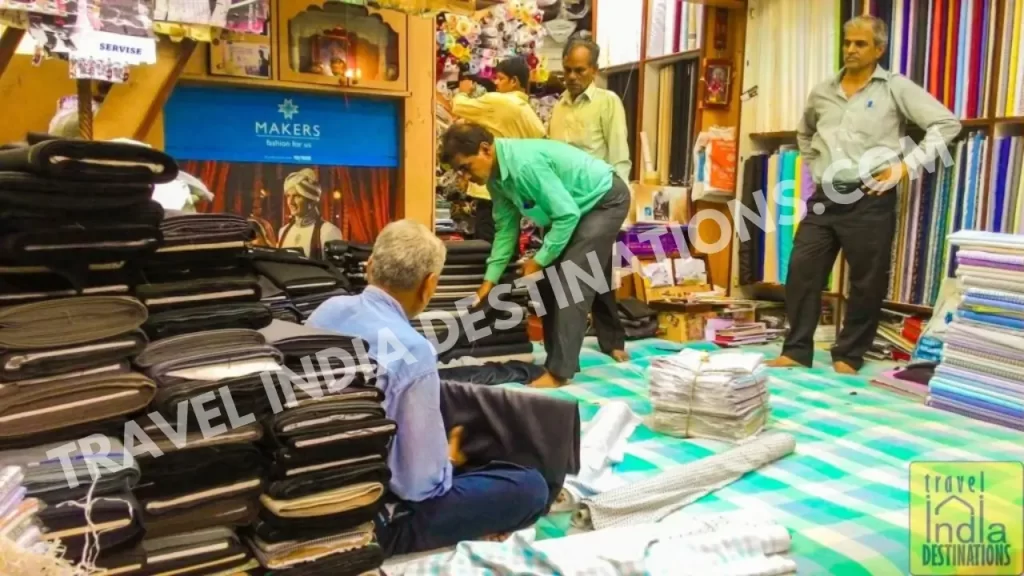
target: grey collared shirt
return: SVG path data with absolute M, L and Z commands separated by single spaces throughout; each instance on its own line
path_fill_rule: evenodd
M 961 123 L 946 107 L 925 90 L 906 77 L 889 72 L 878 65 L 869 82 L 858 92 L 847 98 L 841 86 L 842 71 L 835 77 L 819 84 L 811 91 L 797 131 L 799 148 L 806 161 L 810 161 L 815 182 L 854 183 L 864 182 L 869 175 L 876 174 L 896 155 L 902 157 L 910 170 L 940 168 L 933 164 L 937 157 L 950 158 L 947 147 L 961 130 Z M 907 121 L 925 130 L 925 137 L 918 146 L 904 137 Z

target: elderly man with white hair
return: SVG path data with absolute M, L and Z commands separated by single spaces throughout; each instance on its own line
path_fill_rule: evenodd
M 389 454 L 390 488 L 392 499 L 377 519 L 377 539 L 388 556 L 447 547 L 464 540 L 492 537 L 526 527 L 544 512 L 550 491 L 539 471 L 499 462 L 469 471 L 457 470 L 464 460 L 460 449 L 461 429 L 456 428 L 450 437 L 445 431 L 440 404 L 441 384 L 437 368 L 437 356 L 432 344 L 412 327 L 410 320 L 426 308 L 436 289 L 446 255 L 445 245 L 428 228 L 409 219 L 389 223 L 379 235 L 367 264 L 368 286 L 360 295 L 335 297 L 322 304 L 310 317 L 307 325 L 362 338 L 369 343 L 369 355 L 381 363 L 382 373 L 377 382 L 385 397 L 384 406 L 387 416 L 399 424 L 397 434 Z

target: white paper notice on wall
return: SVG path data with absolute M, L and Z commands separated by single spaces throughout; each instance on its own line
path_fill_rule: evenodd
M 73 37 L 75 49 L 74 54 L 81 58 L 90 58 L 94 60 L 103 60 L 121 63 L 128 66 L 154 64 L 157 58 L 156 53 L 156 42 L 154 38 L 120 35 L 107 32 L 86 29 L 78 31 Z

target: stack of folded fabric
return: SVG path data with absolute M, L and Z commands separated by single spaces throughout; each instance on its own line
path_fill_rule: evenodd
M 778 338 L 783 330 L 769 329 L 764 322 L 751 322 L 749 323 L 735 323 L 728 327 L 716 330 L 713 339 L 714 343 L 726 348 L 754 344 L 763 344 Z
M 533 362 L 533 347 L 527 331 L 528 308 L 523 304 L 513 299 L 504 300 L 504 304 L 499 308 L 474 309 L 455 313 L 444 310 L 431 310 L 420 314 L 413 322 L 415 329 L 433 342 L 440 362 L 445 363 L 471 358 L 483 362 L 501 362 L 512 361 Z
M 38 499 L 27 497 L 27 489 L 23 486 L 24 478 L 23 468 L 5 462 L 4 466 L 0 467 L 0 538 L 12 542 L 18 549 L 28 551 L 38 549 L 43 536 L 37 524 L 36 516 L 40 508 L 40 503 Z M 6 559 L 0 553 L 0 570 L 3 570 Z
M 646 304 L 635 298 L 626 298 L 617 301 L 617 312 L 627 340 L 636 340 L 656 337 L 659 332 L 659 327 L 657 313 Z M 596 329 L 592 322 L 586 335 L 591 336 L 596 335 Z
M 264 568 L 295 575 L 330 574 L 359 574 L 378 568 L 384 559 L 373 539 L 373 519 L 381 507 L 390 477 L 386 452 L 398 426 L 386 417 L 381 404 L 384 395 L 374 385 L 376 365 L 365 355 L 366 343 L 354 338 L 276 320 L 261 333 L 282 352 L 286 367 L 298 377 L 291 383 L 282 383 L 281 400 L 284 409 L 267 418 L 263 444 L 271 462 L 266 487 L 260 499 L 259 519 L 249 536 L 252 547 Z
M 43 530 L 42 539 L 61 543 L 65 548 L 65 558 L 78 563 L 92 554 L 98 554 L 99 561 L 135 546 L 142 539 L 144 531 L 141 511 L 132 491 L 138 483 L 140 476 L 139 468 L 130 454 L 126 453 L 119 439 L 113 437 L 89 437 L 88 446 L 102 449 L 97 453 L 83 450 L 82 444 L 72 443 L 66 451 L 60 442 L 0 453 L 0 462 L 20 467 L 24 475 L 22 482 L 25 496 L 36 499 L 44 504 L 37 515 Z M 66 471 L 61 458 L 47 455 L 51 450 L 66 457 L 72 468 Z M 91 506 L 86 504 L 91 497 Z
M 1024 379 L 1019 371 L 1024 358 L 1024 242 L 1017 236 L 974 232 L 971 238 L 973 245 L 963 246 L 956 254 L 956 274 L 964 289 L 964 297 L 945 335 L 942 359 L 929 383 L 929 405 L 963 415 L 1024 431 Z M 951 238 L 954 242 L 967 233 L 956 233 Z
M 367 286 L 366 273 L 366 264 L 372 252 L 372 245 L 342 241 L 332 241 L 327 243 L 326 248 L 327 260 L 333 264 L 346 275 L 350 284 L 350 288 L 353 293 L 359 293 Z
M 0 404 L 0 447 L 25 447 L 53 441 L 77 438 L 83 428 L 107 423 L 147 407 L 155 392 L 154 383 L 144 375 L 130 370 L 128 362 L 145 344 L 145 338 L 138 329 L 146 320 L 146 308 L 135 299 L 124 296 L 82 296 L 19 305 L 0 309 Z
M 27 144 L 9 145 L 0 150 L 0 262 L 4 273 L 37 273 L 51 267 L 83 274 L 93 265 L 119 263 L 151 253 L 161 242 L 160 223 L 164 210 L 151 199 L 154 184 L 170 182 L 178 174 L 174 160 L 159 151 L 131 144 L 58 139 L 45 135 L 30 135 Z
M 677 354 L 652 360 L 649 373 L 650 398 L 652 406 L 652 429 L 666 434 L 684 437 L 697 437 L 736 441 L 755 435 L 764 428 L 770 411 L 767 378 L 761 354 L 737 352 L 710 354 L 693 350 L 685 350 Z
M 328 261 L 314 260 L 296 252 L 266 248 L 254 248 L 249 255 L 252 265 L 261 277 L 261 283 L 268 283 L 281 292 L 275 292 L 276 302 L 268 302 L 272 310 L 276 311 L 275 318 L 288 319 L 292 315 L 296 315 L 303 321 L 321 304 L 332 297 L 349 294 L 349 280 L 338 268 Z

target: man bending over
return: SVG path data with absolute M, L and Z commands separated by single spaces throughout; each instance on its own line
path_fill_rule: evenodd
M 433 296 L 446 256 L 445 245 L 427 227 L 407 219 L 388 224 L 377 237 L 367 268 L 369 285 L 360 295 L 335 297 L 322 304 L 310 317 L 307 325 L 362 338 L 369 343 L 369 355 L 384 365 L 377 384 L 385 396 L 385 414 L 399 425 L 389 456 L 391 501 L 377 518 L 377 537 L 387 556 L 447 547 L 464 540 L 487 538 L 521 529 L 535 521 L 546 509 L 549 489 L 541 473 L 511 464 L 495 463 L 469 471 L 452 470 L 462 463 L 459 428 L 447 437 L 440 407 L 440 385 L 436 353 L 431 343 L 414 329 L 409 320 L 423 311 Z M 388 362 L 387 357 L 400 356 L 392 347 L 403 346 L 401 357 Z

